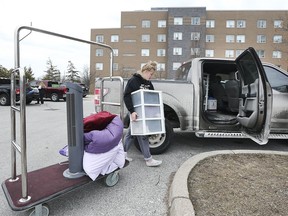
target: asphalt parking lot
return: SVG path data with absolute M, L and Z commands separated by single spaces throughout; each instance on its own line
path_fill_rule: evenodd
M 107 187 L 99 181 L 93 182 L 55 199 L 48 203 L 50 208 L 50 215 L 58 216 L 67 215 L 71 216 L 85 215 L 90 216 L 95 215 L 116 216 L 121 215 L 142 216 L 162 216 L 167 215 L 168 209 L 167 200 L 169 187 L 174 174 L 181 165 L 192 156 L 205 151 L 233 149 L 271 150 L 288 151 L 288 145 L 287 140 L 277 140 L 271 141 L 266 145 L 260 146 L 250 140 L 242 139 L 202 139 L 196 138 L 193 134 L 176 132 L 173 145 L 165 154 L 155 156 L 156 159 L 162 159 L 163 163 L 160 167 L 154 168 L 146 166 L 141 155 L 134 146 L 129 153 L 133 160 L 130 165 L 120 171 L 120 181 L 113 187 Z M 28 171 L 31 171 L 67 160 L 57 152 L 67 144 L 67 127 L 66 106 L 66 102 L 54 102 L 46 101 L 43 105 L 35 104 L 35 102 L 27 106 L 27 141 L 28 163 Z M 10 177 L 10 107 L 0 107 L 0 155 L 0 177 L 1 183 Z M 0 197 L 0 215 L 28 215 L 28 211 L 20 212 L 12 211 L 1 188 Z M 84 117 L 94 112 L 93 100 L 93 96 L 89 95 L 83 99 L 83 107 Z M 18 175 L 19 173 L 20 161 L 18 157 Z

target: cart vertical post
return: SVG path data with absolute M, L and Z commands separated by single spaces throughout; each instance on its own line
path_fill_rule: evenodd
M 69 178 L 78 178 L 84 176 L 85 172 L 83 170 L 83 160 L 84 146 L 83 115 L 83 89 L 77 83 L 66 83 L 66 87 L 70 90 L 67 93 L 66 101 L 67 111 L 67 122 L 68 146 L 69 164 L 69 168 L 63 172 L 64 177 Z

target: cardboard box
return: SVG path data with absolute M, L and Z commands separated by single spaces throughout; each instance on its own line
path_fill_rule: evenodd
M 209 98 L 208 100 L 208 104 L 207 109 L 210 111 L 216 111 L 217 109 L 217 100 L 213 98 Z

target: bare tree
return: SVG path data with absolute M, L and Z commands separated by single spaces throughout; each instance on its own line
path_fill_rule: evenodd
M 86 64 L 83 69 L 82 76 L 82 84 L 83 82 L 86 86 L 90 86 L 90 70 L 88 66 Z

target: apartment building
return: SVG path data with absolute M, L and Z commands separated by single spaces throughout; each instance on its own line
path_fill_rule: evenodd
M 206 57 L 235 58 L 241 54 L 247 47 L 254 47 L 262 62 L 270 62 L 287 70 L 288 66 L 288 11 L 280 10 L 252 10 L 216 10 L 210 11 L 203 7 L 195 7 L 189 8 L 184 7 L 180 8 L 151 8 L 151 11 L 129 11 L 121 12 L 121 27 L 110 29 L 91 29 L 91 40 L 109 45 L 113 48 L 113 75 L 128 77 L 140 69 L 143 64 L 149 60 L 154 60 L 158 62 L 158 69 L 154 78 L 163 79 L 173 79 L 176 69 L 186 60 L 197 57 Z M 95 80 L 96 77 L 110 76 L 110 64 L 109 51 L 97 46 L 92 45 L 90 52 L 90 72 L 91 80 Z

